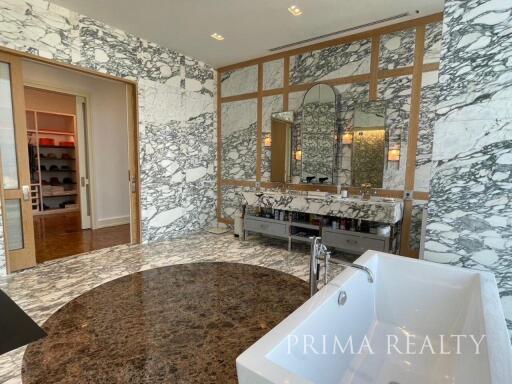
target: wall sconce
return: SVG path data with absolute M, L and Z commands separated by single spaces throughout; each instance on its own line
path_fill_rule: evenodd
M 294 155 L 296 161 L 301 161 L 302 159 L 302 152 L 301 150 L 297 150 L 295 153 L 295 157 Z
M 269 134 L 264 137 L 264 147 L 271 147 L 272 143 L 271 135 Z
M 388 151 L 388 161 L 399 161 L 400 159 L 400 150 L 398 149 L 393 149 Z
M 353 140 L 353 136 L 352 133 L 344 133 L 342 136 L 342 144 L 352 144 Z

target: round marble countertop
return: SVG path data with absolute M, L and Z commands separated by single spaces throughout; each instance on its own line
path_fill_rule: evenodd
M 25 383 L 237 383 L 235 361 L 237 356 L 308 299 L 308 287 L 305 281 L 279 271 L 251 265 L 219 262 L 182 264 L 143 271 L 122 277 L 99 286 L 69 302 L 50 317 L 42 326 L 49 336 L 28 346 L 23 359 L 22 378 Z

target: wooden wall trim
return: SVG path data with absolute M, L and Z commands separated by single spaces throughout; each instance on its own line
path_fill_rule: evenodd
M 218 72 L 225 72 L 230 71 L 244 67 L 288 57 L 320 49 L 370 38 L 376 35 L 381 35 L 390 33 L 415 27 L 419 25 L 425 25 L 430 23 L 442 21 L 443 17 L 443 12 L 434 14 L 398 23 L 367 31 L 338 38 L 290 50 L 269 55 L 217 68 Z
M 289 77 L 290 57 L 288 56 L 287 55 L 284 59 L 283 89 L 283 109 L 284 111 L 288 111 L 289 107 Z
M 256 144 L 256 182 L 261 180 L 262 144 L 262 133 L 263 115 L 262 117 L 263 109 L 263 64 L 259 62 L 258 67 L 258 81 L 257 104 L 257 121 Z
M 378 96 L 378 79 L 379 67 L 380 45 L 380 35 L 376 35 L 372 37 L 371 55 L 370 74 L 369 96 L 369 100 L 373 101 L 377 100 Z
M 369 83 L 370 100 L 378 100 L 378 80 L 403 76 L 412 76 L 412 86 L 409 135 L 405 183 L 405 190 L 414 190 L 414 176 L 416 164 L 416 153 L 419 125 L 422 73 L 432 71 L 439 70 L 439 63 L 423 64 L 426 24 L 442 21 L 442 12 L 432 15 L 320 43 L 250 60 L 219 68 L 219 78 L 221 72 L 229 71 L 249 66 L 258 65 L 258 88 L 257 92 L 223 98 L 220 93 L 220 81 L 218 81 L 218 136 L 221 143 L 221 128 L 220 111 L 221 103 L 252 99 L 258 99 L 258 120 L 256 169 L 256 180 L 224 180 L 221 176 L 221 159 L 218 155 L 218 218 L 220 222 L 232 223 L 232 220 L 221 217 L 221 186 L 246 187 L 255 187 L 258 181 L 263 188 L 271 188 L 278 187 L 276 183 L 261 181 L 262 144 L 261 140 L 263 119 L 263 97 L 283 94 L 283 111 L 289 110 L 289 93 L 305 91 L 317 83 L 326 83 L 332 86 L 357 83 Z M 308 83 L 290 85 L 289 78 L 290 58 L 295 55 L 362 39 L 371 39 L 372 46 L 370 68 L 370 73 Z M 416 28 L 416 35 L 414 61 L 413 65 L 390 70 L 383 70 L 379 69 L 380 41 L 382 35 L 411 28 Z M 284 60 L 283 83 L 282 89 L 262 90 L 263 76 L 263 63 L 281 58 Z M 404 212 L 403 229 L 401 245 L 401 254 L 417 258 L 418 252 L 409 248 L 409 235 L 412 218 L 413 201 L 407 199 L 404 203 Z M 301 184 L 287 184 L 288 189 L 301 191 L 316 190 L 331 192 L 335 192 L 336 186 L 325 186 Z M 384 197 L 403 198 L 404 190 L 395 190 L 377 189 L 377 195 Z M 414 200 L 429 200 L 429 192 L 413 191 Z M 347 189 L 351 195 L 359 193 L 359 188 L 352 187 Z M 221 152 L 221 144 L 217 151 Z
M 222 162 L 222 135 L 221 131 L 222 121 L 222 101 L 221 103 L 222 95 L 221 78 L 220 73 L 217 73 L 217 107 L 216 109 L 217 113 L 217 147 L 216 145 L 217 151 L 217 199 L 216 210 L 218 219 L 222 217 L 222 191 L 221 187 L 222 179 L 222 170 L 221 166 Z

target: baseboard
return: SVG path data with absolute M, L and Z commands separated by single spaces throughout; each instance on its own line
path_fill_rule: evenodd
M 126 216 L 113 217 L 109 218 L 101 219 L 96 220 L 96 224 L 95 227 L 96 229 L 109 227 L 127 224 L 130 224 L 130 216 L 128 215 Z

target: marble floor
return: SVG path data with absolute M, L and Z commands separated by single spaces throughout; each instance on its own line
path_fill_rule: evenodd
M 123 245 L 48 262 L 39 265 L 35 268 L 0 278 L 0 287 L 39 324 L 43 324 L 55 311 L 71 300 L 99 285 L 126 275 L 153 268 L 177 264 L 205 261 L 213 261 L 236 262 L 267 267 L 291 274 L 307 281 L 309 268 L 308 247 L 296 245 L 291 252 L 286 251 L 287 242 L 257 237 L 250 237 L 249 241 L 241 242 L 231 234 L 217 235 L 202 233 L 165 242 L 148 245 Z M 21 366 L 25 347 L 0 356 L 0 383 L 21 383 Z M 332 272 L 333 276 L 340 271 L 333 268 Z

